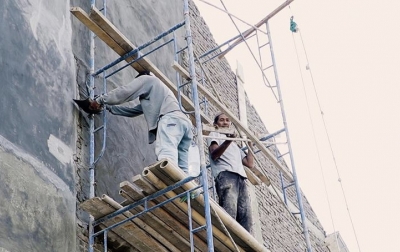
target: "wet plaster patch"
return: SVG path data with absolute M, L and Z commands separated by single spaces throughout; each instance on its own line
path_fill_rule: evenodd
M 19 251 L 48 251 L 67 252 L 74 251 L 76 246 L 75 239 L 75 213 L 76 209 L 75 194 L 69 190 L 67 185 L 46 167 L 33 157 L 25 153 L 17 147 L 0 136 L 0 196 L 3 200 L 5 204 L 0 204 L 0 226 L 4 228 L 0 228 L 0 252 Z
M 71 163 L 73 155 L 73 153 L 71 149 L 63 142 L 59 139 L 53 135 L 51 134 L 48 139 L 47 142 L 49 150 L 50 153 L 59 160 L 62 164 L 67 164 Z

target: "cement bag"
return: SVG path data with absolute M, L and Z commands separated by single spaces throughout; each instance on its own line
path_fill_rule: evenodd
M 199 149 L 196 143 L 197 142 L 192 141 L 188 151 L 188 171 L 187 173 L 189 177 L 198 177 L 200 174 L 200 158 Z

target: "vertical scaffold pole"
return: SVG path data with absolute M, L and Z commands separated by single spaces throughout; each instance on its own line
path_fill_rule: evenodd
M 94 117 L 92 114 L 89 121 L 89 130 L 90 134 L 89 139 L 89 184 L 90 182 L 89 189 L 89 198 L 93 198 L 95 196 L 94 187 L 95 180 L 94 177 Z M 90 30 L 90 46 L 89 79 L 89 96 L 92 100 L 94 97 L 94 75 L 93 77 L 94 69 L 94 52 L 95 44 L 94 46 L 95 34 Z M 94 220 L 94 216 L 90 215 L 89 224 L 89 252 L 94 252 L 94 236 L 93 238 L 94 230 L 93 224 Z M 91 0 L 91 8 L 93 9 L 95 6 L 95 0 Z
M 201 125 L 200 108 L 198 95 L 197 84 L 197 80 L 195 70 L 194 54 L 193 49 L 191 32 L 190 23 L 190 18 L 189 11 L 188 0 L 184 0 L 184 9 L 185 27 L 189 58 L 189 71 L 192 82 L 193 101 L 195 110 L 195 114 L 197 134 L 197 138 L 200 155 L 201 170 L 201 174 L 204 194 L 206 226 L 207 238 L 208 251 L 213 252 L 214 250 L 212 228 L 211 219 L 211 215 L 209 197 L 208 186 L 207 171 L 206 167 L 204 149 L 202 131 Z
M 301 192 L 300 190 L 295 167 L 294 160 L 292 152 L 291 144 L 287 122 L 282 97 L 277 70 L 276 64 L 271 37 L 268 20 L 265 22 L 266 26 L 267 32 L 270 49 L 271 57 L 273 65 L 274 72 L 278 94 L 281 111 L 284 127 L 286 132 L 287 142 L 290 158 L 294 183 L 295 188 L 298 202 L 303 230 L 303 232 L 305 239 L 307 248 L 307 252 L 312 252 L 312 249 L 310 241 L 308 229 L 305 216 Z

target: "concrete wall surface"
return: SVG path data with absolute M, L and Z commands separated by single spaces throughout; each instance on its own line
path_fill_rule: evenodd
M 120 182 L 130 178 L 135 175 L 142 172 L 143 168 L 155 162 L 154 144 L 148 145 L 147 125 L 143 116 L 132 119 L 108 114 L 107 123 L 106 151 L 104 155 L 96 166 L 96 195 L 106 193 L 115 198 L 120 199 L 118 192 Z M 124 0 L 120 1 L 108 1 L 107 8 L 107 17 L 134 45 L 139 46 L 155 37 L 183 20 L 183 5 L 181 0 L 165 1 L 133 1 Z M 79 91 L 79 95 L 82 99 L 87 96 L 85 85 L 88 79 L 89 65 L 88 55 L 90 47 L 89 29 L 74 17 L 72 21 L 73 27 L 72 43 L 78 71 L 76 84 Z M 174 58 L 172 43 L 147 57 L 172 80 L 176 80 L 175 73 L 171 66 Z M 117 54 L 100 40 L 95 38 L 95 55 L 94 68 L 98 69 L 110 63 L 118 58 Z M 137 75 L 133 68 L 129 67 L 107 79 L 107 91 L 130 82 Z M 104 93 L 101 77 L 95 79 L 96 88 L 93 93 L 98 94 Z M 89 12 L 90 7 L 81 1 L 71 1 L 71 6 L 77 6 Z M 88 125 L 85 120 L 81 120 L 82 136 L 84 139 L 88 130 Z M 96 143 L 103 143 L 102 134 L 96 134 Z M 176 34 L 183 42 L 184 30 L 180 29 Z M 96 126 L 102 125 L 101 116 L 96 116 Z M 96 155 L 101 151 L 98 144 L 96 148 Z M 160 41 L 165 41 L 173 36 L 171 35 Z M 134 101 L 127 105 L 134 105 L 139 101 Z M 79 113 L 80 119 L 87 114 Z M 97 7 L 101 9 L 101 2 Z M 147 48 L 141 53 L 146 53 Z
M 35 251 L 62 251 L 66 252 L 75 251 L 76 244 L 75 239 L 76 220 L 75 213 L 75 196 L 66 183 L 63 181 L 38 160 L 0 136 L 0 196 L 1 200 L 0 209 L 0 251 L 18 252 Z
M 1 197 L 0 210 L 0 248 L 6 251 L 16 252 L 23 251 L 74 251 L 76 246 L 75 218 L 75 174 L 73 164 L 73 156 L 76 140 L 75 119 L 70 101 L 75 95 L 74 81 L 75 77 L 75 70 L 71 45 L 71 25 L 68 1 L 59 0 L 51 1 L 27 0 L 2 0 L 0 4 L 0 62 L 1 68 L 0 72 L 1 86 L 0 113 L 2 118 L 0 122 L 0 193 Z

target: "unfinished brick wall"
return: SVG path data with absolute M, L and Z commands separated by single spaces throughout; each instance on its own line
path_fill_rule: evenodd
M 256 186 L 256 192 L 260 214 L 260 219 L 264 241 L 264 245 L 273 251 L 285 251 L 289 252 L 298 251 L 304 251 L 306 247 L 302 232 L 301 224 L 296 217 L 287 210 L 278 197 L 271 193 L 269 189 L 264 185 Z M 203 65 L 220 96 L 223 97 L 223 103 L 229 108 L 232 113 L 238 117 L 239 110 L 238 103 L 236 77 L 225 57 L 221 59 L 215 58 Z M 218 46 L 213 37 L 207 25 L 203 19 L 194 3 L 190 1 L 191 28 L 195 54 L 199 56 Z M 249 129 L 255 133 L 268 134 L 268 130 L 246 96 Z M 268 159 L 261 155 L 257 155 L 261 164 L 263 169 L 271 180 L 274 187 L 281 191 L 281 183 L 279 175 L 279 170 L 271 164 Z M 306 216 L 322 233 L 324 230 L 312 208 L 305 197 L 302 194 L 305 213 Z M 323 241 L 319 240 L 314 234 L 310 235 L 312 246 L 315 251 L 328 251 Z M 287 196 L 290 201 L 297 205 L 297 198 L 293 186 L 287 190 Z M 212 115 L 218 110 L 209 102 L 209 115 Z M 196 65 L 196 72 L 200 80 L 200 67 Z M 218 50 L 210 54 L 210 58 L 221 51 Z M 212 90 L 209 82 L 204 85 L 210 90 Z M 186 67 L 187 65 L 187 55 L 183 56 Z M 271 149 L 272 152 L 276 151 Z
M 291 252 L 296 251 L 304 251 L 306 247 L 302 232 L 301 225 L 297 218 L 290 213 L 276 196 L 264 184 L 256 187 L 262 232 L 264 245 L 274 252 L 279 251 Z M 225 58 L 221 59 L 216 58 L 203 65 L 218 93 L 223 99 L 223 103 L 227 105 L 232 113 L 238 116 L 239 110 L 238 103 L 236 77 L 230 66 Z M 154 155 L 151 148 L 146 145 L 146 151 L 141 150 L 132 150 L 136 155 L 130 155 L 129 160 L 121 154 L 115 156 L 118 150 L 109 151 L 100 163 L 99 167 L 105 166 L 99 173 L 109 172 L 110 177 L 107 183 L 118 186 L 122 179 L 111 176 L 116 173 L 131 178 L 133 171 L 119 169 L 127 163 L 132 166 L 133 161 L 137 162 L 137 172 L 150 162 Z M 78 139 L 76 159 L 77 175 L 76 189 L 77 193 L 77 204 L 88 198 L 88 170 L 87 166 L 88 128 L 84 119 L 80 118 L 78 128 Z M 190 2 L 191 28 L 195 54 L 199 56 L 217 46 L 210 31 L 193 2 Z M 124 29 L 124 24 L 130 18 L 122 15 L 116 7 L 120 6 L 122 1 L 109 8 L 110 18 L 127 37 L 131 38 L 133 43 L 137 45 L 146 41 L 144 37 L 137 34 L 144 34 L 148 31 L 139 25 L 135 26 L 136 30 Z M 145 129 L 141 127 L 140 122 L 129 128 L 133 122 L 128 120 L 120 122 L 118 118 L 112 118 L 108 139 L 109 143 L 115 141 L 118 131 L 112 131 L 123 124 L 128 126 L 119 131 L 135 131 L 136 136 L 131 136 L 131 139 L 124 139 L 123 148 L 132 148 L 131 142 L 135 142 Z M 78 219 L 77 230 L 78 234 L 77 251 L 87 251 L 87 215 L 78 209 L 77 214 Z M 268 130 L 247 97 L 248 126 L 252 132 L 267 134 Z M 278 169 L 271 164 L 266 158 L 259 155 L 264 170 L 274 186 L 280 190 L 281 184 Z M 87 76 L 87 66 L 82 59 L 76 59 L 78 89 L 84 87 Z M 323 228 L 305 197 L 303 197 L 306 217 L 323 233 Z M 171 63 L 160 62 L 159 53 L 155 52 L 150 58 L 157 59 L 154 63 L 162 70 L 173 76 L 174 72 L 170 67 Z M 310 234 L 314 250 L 320 252 L 328 250 L 322 241 L 314 235 Z M 100 193 L 116 194 L 115 188 L 102 186 L 99 182 L 101 188 Z M 297 200 L 293 187 L 287 191 L 288 199 L 296 204 Z M 207 114 L 211 117 L 218 110 L 209 103 Z M 181 64 L 187 67 L 188 54 L 182 53 Z M 161 16 L 166 13 L 153 13 L 158 20 L 169 19 Z M 211 83 L 205 82 L 205 86 L 213 93 Z M 104 51 L 98 50 L 97 58 L 103 57 Z M 136 11 L 138 21 L 143 13 Z M 200 73 L 200 66 L 196 65 L 196 74 Z M 162 29 L 148 36 L 149 40 Z M 220 51 L 208 55 L 211 57 Z M 117 78 L 114 83 L 121 82 Z M 200 93 L 199 101 L 203 98 Z M 147 5 L 143 1 L 140 5 Z M 143 152 L 141 157 L 137 154 Z M 118 15 L 122 16 L 119 21 Z M 121 164 L 122 160 L 127 162 Z M 170 25 L 164 24 L 168 28 Z M 133 25 L 129 23 L 128 27 Z M 146 141 L 145 137 L 142 142 Z

